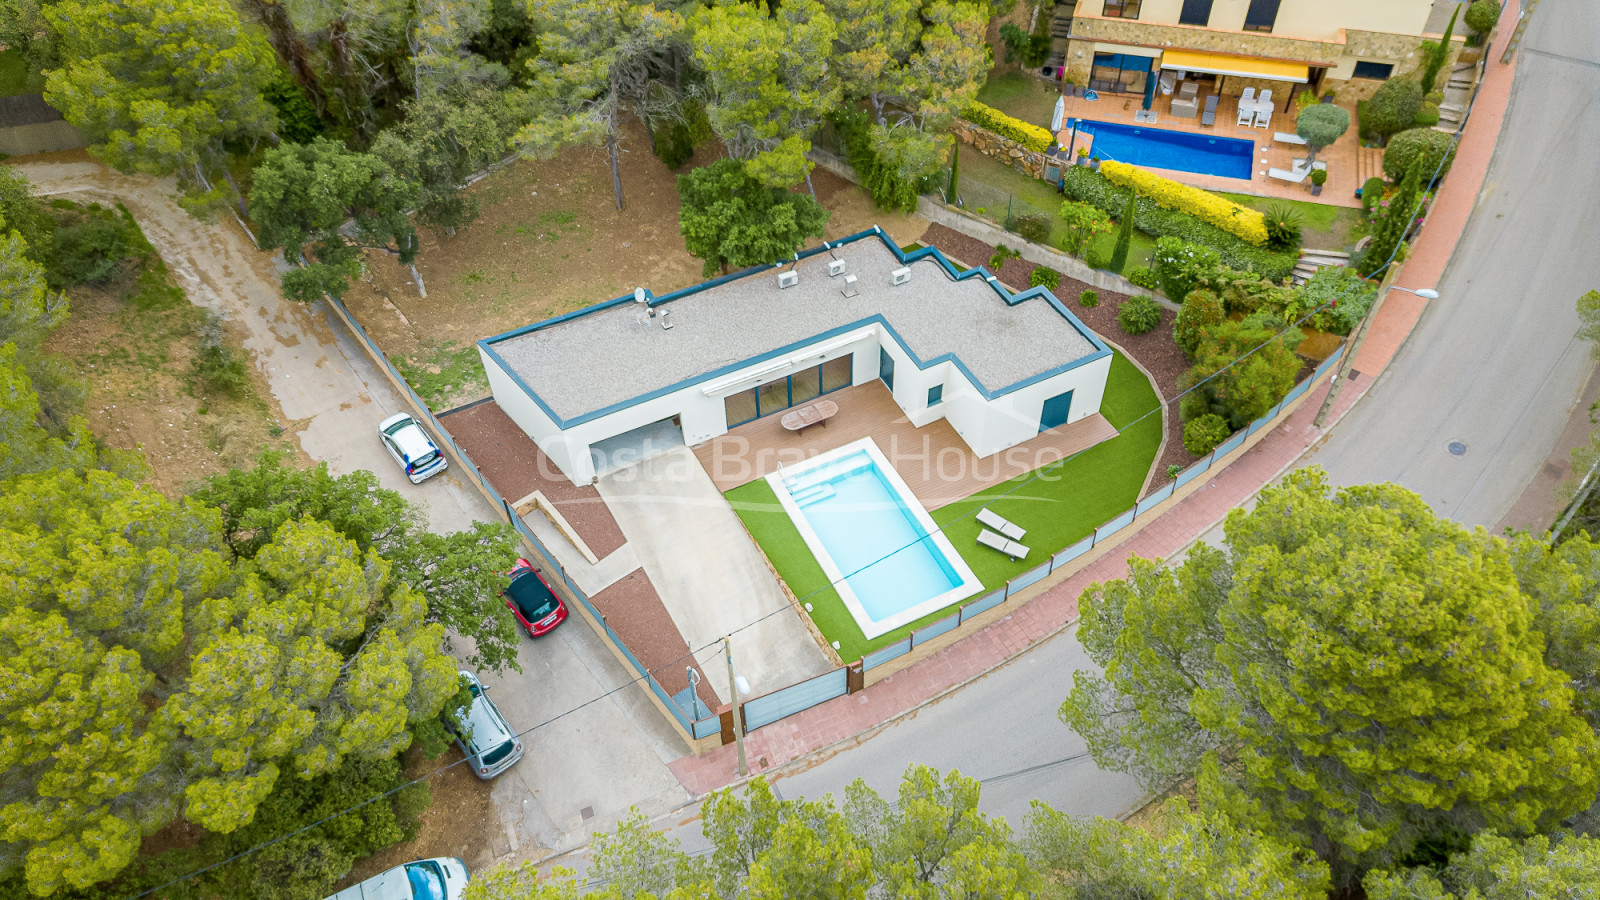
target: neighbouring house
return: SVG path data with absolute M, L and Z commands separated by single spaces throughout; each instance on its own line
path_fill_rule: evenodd
M 977 457 L 988 457 L 1040 434 L 1098 413 L 1114 353 L 1044 287 L 1013 294 L 981 268 L 962 271 L 932 247 L 904 252 L 876 227 L 774 266 L 752 268 L 657 298 L 647 289 L 477 342 L 495 401 L 574 485 L 590 484 L 618 458 L 654 441 L 700 445 L 743 423 L 796 410 L 846 388 L 880 379 L 911 423 L 919 428 L 944 418 Z
M 1233 97 L 1249 88 L 1274 90 L 1274 102 L 1284 110 L 1298 91 L 1309 88 L 1319 95 L 1333 93 L 1342 104 L 1369 97 L 1385 79 L 1411 73 L 1424 61 L 1419 49 L 1423 39 L 1438 40 L 1458 0 L 1081 0 L 1058 9 L 1057 24 L 1072 10 L 1064 60 L 1065 77 L 1103 92 L 1145 93 L 1148 79 L 1160 79 L 1165 72 L 1174 72 L 1178 78 L 1213 83 L 1212 92 Z M 1466 30 L 1458 24 L 1456 34 L 1463 38 Z

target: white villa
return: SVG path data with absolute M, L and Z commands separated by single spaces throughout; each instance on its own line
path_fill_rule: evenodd
M 915 427 L 945 418 L 977 457 L 988 457 L 1049 430 L 1098 414 L 1113 355 L 1111 349 L 1044 287 L 1013 294 L 982 268 L 961 271 L 933 247 L 904 252 L 877 227 L 772 266 L 755 267 L 657 298 L 647 289 L 477 342 L 494 399 L 574 485 L 591 484 L 604 469 L 608 454 L 663 433 L 692 446 L 719 437 L 738 425 L 811 404 L 834 391 L 880 379 Z

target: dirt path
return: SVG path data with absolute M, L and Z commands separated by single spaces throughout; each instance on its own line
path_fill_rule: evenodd
M 175 203 L 173 180 L 121 175 L 79 151 L 36 156 L 17 166 L 44 196 L 64 194 L 105 202 L 120 199 L 137 220 L 192 302 L 218 312 L 243 334 L 243 345 L 266 380 L 284 425 L 311 459 L 325 462 L 339 475 L 362 468 L 374 471 L 383 485 L 427 506 L 432 530 L 446 532 L 463 529 L 476 519 L 492 520 L 492 512 L 475 489 L 449 472 L 419 486 L 412 486 L 382 449 L 372 430 L 385 415 L 405 408 L 394 391 L 340 325 L 330 325 L 324 304 L 303 305 L 282 299 L 272 258 L 256 249 L 231 219 L 211 225 L 194 218 Z

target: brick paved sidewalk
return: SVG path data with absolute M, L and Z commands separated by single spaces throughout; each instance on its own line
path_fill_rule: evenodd
M 1091 583 L 1125 577 L 1130 556 L 1164 559 L 1179 552 L 1295 464 L 1326 432 L 1311 424 L 1329 389 L 1324 381 L 1290 417 L 1237 460 L 1211 477 L 1204 486 L 1153 520 L 1145 520 L 1140 532 L 1079 572 L 1018 608 L 1015 612 L 857 694 L 840 697 L 752 732 L 745 741 L 751 770 L 757 774 L 871 730 L 978 677 L 1076 621 L 1078 598 Z M 1451 171 L 1435 202 L 1424 231 L 1398 282 L 1414 289 L 1436 285 L 1474 207 L 1497 140 L 1511 88 L 1514 65 L 1501 66 L 1497 60 L 1512 30 L 1507 24 L 1492 49 L 1491 63 Z M 1389 362 L 1420 316 L 1424 301 L 1396 291 L 1388 296 L 1356 360 L 1357 376 L 1338 399 L 1328 427 L 1333 427 L 1367 390 L 1376 374 Z M 685 787 L 697 796 L 736 781 L 735 746 L 727 745 L 700 756 L 686 756 L 668 765 Z M 1509 0 L 1500 21 L 1514 24 L 1519 0 Z

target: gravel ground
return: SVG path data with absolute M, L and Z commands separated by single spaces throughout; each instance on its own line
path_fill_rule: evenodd
M 1142 335 L 1130 335 L 1123 332 L 1116 320 L 1117 310 L 1128 295 L 1111 291 L 1099 291 L 1099 304 L 1094 307 L 1084 308 L 1078 301 L 1081 292 L 1093 286 L 1064 275 L 1055 293 L 1069 310 L 1105 340 L 1118 346 L 1150 374 L 1162 399 L 1167 402 L 1166 419 L 1167 444 L 1156 468 L 1157 474 L 1148 488 L 1153 492 L 1164 484 L 1164 472 L 1169 465 L 1187 466 L 1197 460 L 1181 444 L 1182 426 L 1176 401 L 1180 380 L 1191 364 L 1173 339 L 1174 311 L 1163 307 L 1160 326 Z M 937 223 L 924 234 L 923 242 L 937 247 L 949 257 L 967 266 L 985 266 L 994 252 L 993 246 Z M 1012 258 L 997 273 L 1000 281 L 1015 290 L 1027 290 L 1034 263 Z

